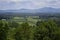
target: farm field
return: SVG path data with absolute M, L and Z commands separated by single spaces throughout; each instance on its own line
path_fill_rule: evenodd
M 19 22 L 17 23 L 22 24 L 24 22 L 28 22 L 30 26 L 31 25 L 35 25 L 36 23 L 37 22 L 42 20 L 38 17 L 40 16 L 27 16 L 25 17 L 13 17 L 12 21 Z

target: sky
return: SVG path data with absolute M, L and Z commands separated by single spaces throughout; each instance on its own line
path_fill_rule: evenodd
M 60 0 L 0 0 L 0 10 L 4 10 L 11 9 L 23 9 L 21 8 L 28 9 L 37 9 L 46 7 L 59 8 L 60 8 Z

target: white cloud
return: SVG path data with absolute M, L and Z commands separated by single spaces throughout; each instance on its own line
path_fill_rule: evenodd
M 0 0 L 0 9 L 18 9 L 23 8 L 32 9 L 45 7 L 49 7 L 60 8 L 60 0 Z

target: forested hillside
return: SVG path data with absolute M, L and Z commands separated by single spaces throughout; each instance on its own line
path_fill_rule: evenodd
M 32 26 L 31 24 L 30 26 L 28 22 L 24 22 L 21 24 L 18 23 L 14 21 L 12 21 L 0 20 L 0 40 L 60 40 L 60 28 L 56 23 L 55 21 L 51 20 L 43 21 L 39 21 L 35 23 L 37 24 Z

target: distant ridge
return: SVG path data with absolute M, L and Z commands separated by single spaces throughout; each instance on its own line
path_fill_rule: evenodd
M 13 10 L 0 10 L 0 12 L 14 12 L 25 13 L 38 13 L 36 12 L 41 13 L 60 13 L 60 8 L 56 8 L 48 7 L 43 7 L 45 8 L 35 9 L 25 9 Z
M 40 12 L 49 13 L 60 13 L 60 8 L 56 8 L 48 7 L 43 7 L 45 8 L 41 8 L 40 11 Z

